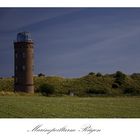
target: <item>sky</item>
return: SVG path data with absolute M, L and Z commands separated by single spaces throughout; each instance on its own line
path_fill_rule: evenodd
M 104 74 L 109 73 L 114 73 L 118 70 L 128 74 L 140 72 L 140 8 L 0 8 L 0 77 L 10 77 L 14 75 L 14 48 L 13 41 L 17 41 L 16 40 L 17 33 L 25 31 L 30 32 L 34 43 L 34 74 L 44 73 L 44 74 L 52 76 L 75 77 L 80 77 L 86 75 L 90 72 L 100 72 Z

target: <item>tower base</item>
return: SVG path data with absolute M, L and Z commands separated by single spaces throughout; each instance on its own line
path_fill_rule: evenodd
M 34 85 L 17 85 L 16 83 L 14 91 L 17 92 L 23 92 L 30 93 L 34 93 Z

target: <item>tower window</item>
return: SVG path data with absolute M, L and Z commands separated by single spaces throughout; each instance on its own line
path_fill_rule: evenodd
M 25 65 L 23 65 L 22 68 L 22 70 L 25 70 Z
M 25 53 L 23 51 L 22 55 L 24 59 L 25 57 Z
M 34 65 L 32 65 L 32 69 L 34 72 Z
M 16 69 L 17 71 L 18 67 L 17 65 L 15 69 Z
M 18 56 L 16 51 L 15 55 L 16 59 Z

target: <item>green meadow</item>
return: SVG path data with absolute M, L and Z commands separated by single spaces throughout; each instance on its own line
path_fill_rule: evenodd
M 86 97 L 53 97 L 33 96 L 0 96 L 0 118 L 139 118 L 140 116 L 140 98 L 138 97 Z

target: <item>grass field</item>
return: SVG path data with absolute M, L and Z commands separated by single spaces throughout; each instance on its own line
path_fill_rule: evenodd
M 140 98 L 134 97 L 106 97 L 108 98 L 100 97 L 87 98 L 73 97 L 52 97 L 32 96 L 0 96 L 0 118 L 140 118 Z

